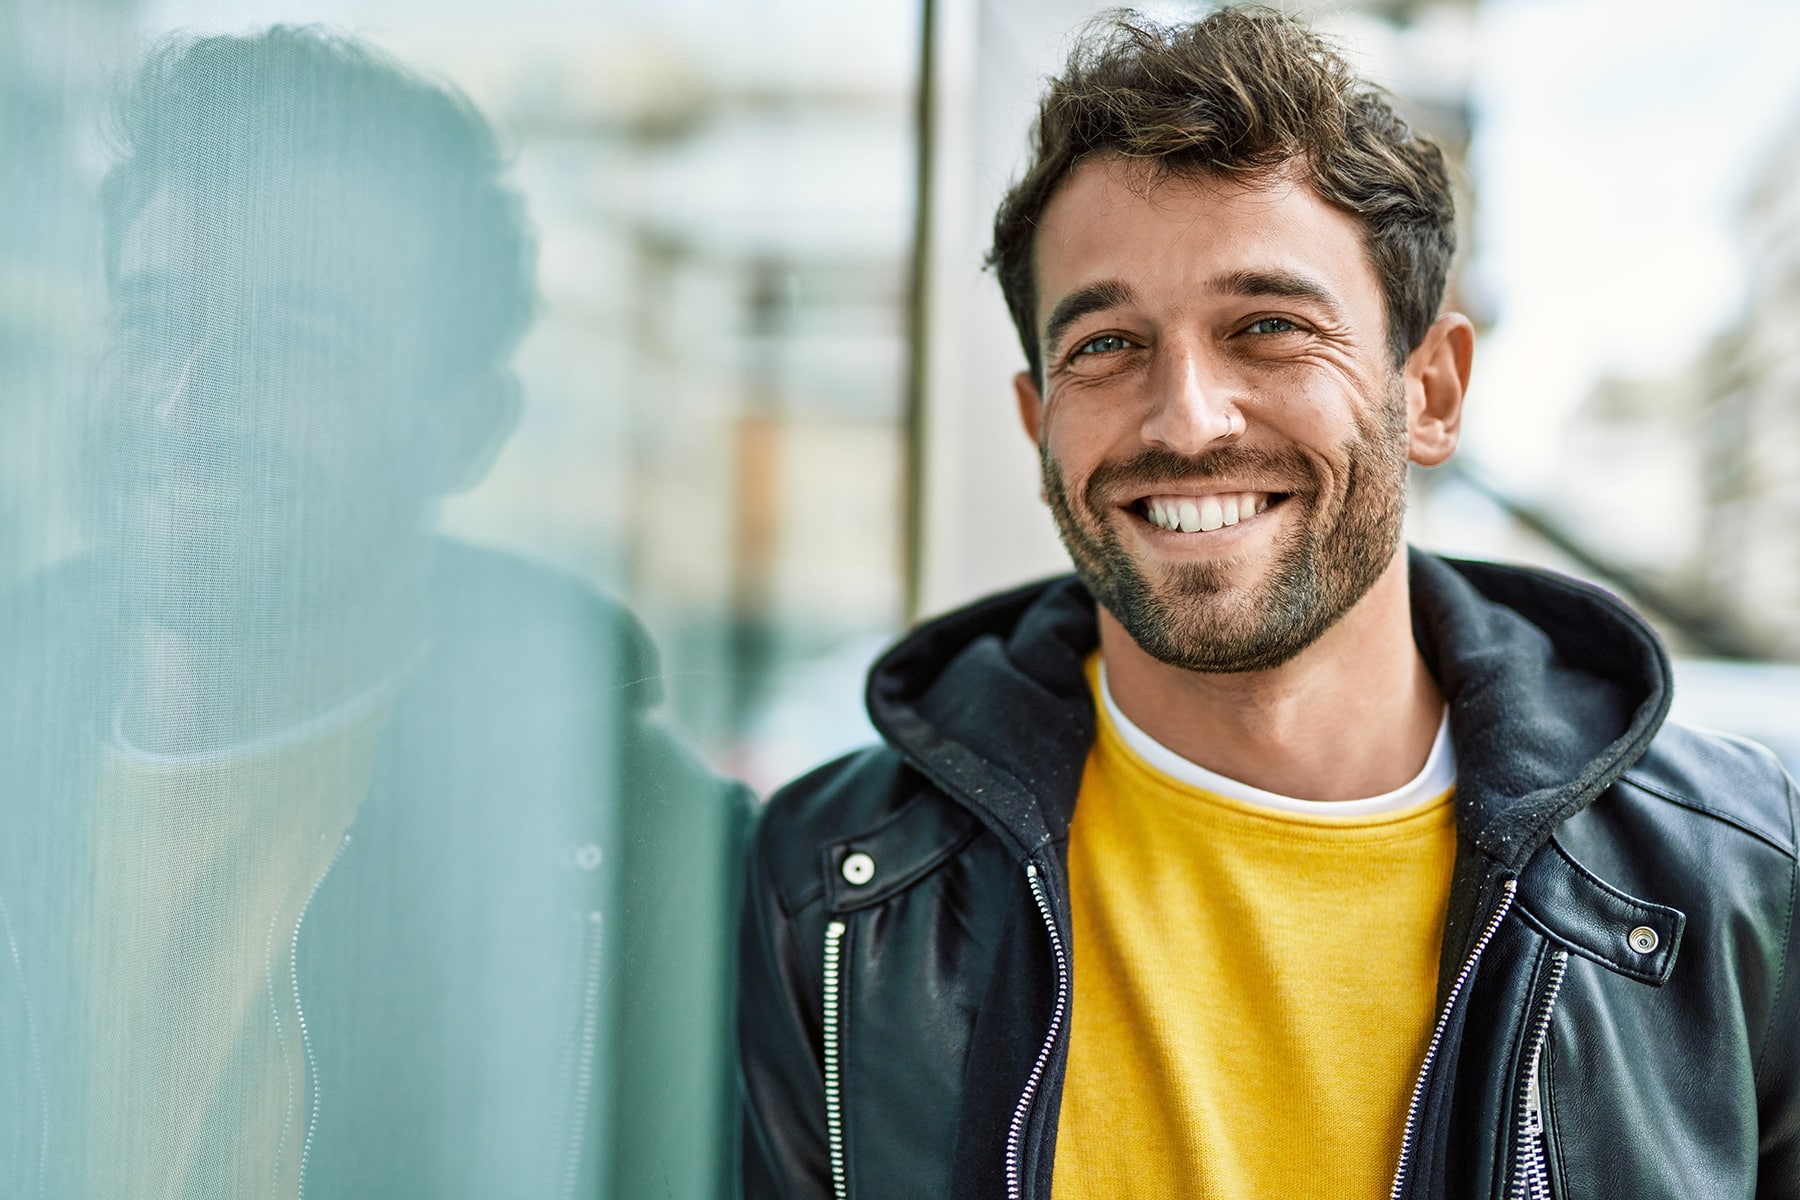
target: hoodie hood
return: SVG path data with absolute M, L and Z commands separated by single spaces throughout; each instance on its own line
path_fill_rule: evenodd
M 1519 871 L 1557 823 L 1594 800 L 1641 756 L 1667 715 L 1673 691 L 1668 653 L 1648 625 L 1616 598 L 1599 589 L 1547 572 L 1480 562 L 1443 559 L 1414 551 L 1409 562 L 1415 639 L 1449 703 L 1452 737 L 1458 761 L 1457 800 L 1459 824 L 1473 843 L 1511 872 Z
M 1409 559 L 1414 637 L 1448 701 L 1458 765 L 1457 817 L 1464 836 L 1508 872 L 1519 871 L 1557 822 L 1591 802 L 1641 755 L 1666 715 L 1671 694 L 1668 658 L 1654 632 L 1621 602 L 1600 590 L 1537 570 L 1445 559 L 1414 550 Z M 979 816 L 1023 860 L 1066 838 L 1095 724 L 1083 663 L 1099 642 L 1094 601 L 1077 579 L 1066 576 L 1004 593 L 920 626 L 876 662 L 866 698 L 875 727 L 910 765 Z

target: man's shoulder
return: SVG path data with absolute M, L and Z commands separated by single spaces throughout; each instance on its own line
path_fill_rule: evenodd
M 870 855 L 882 880 L 898 879 L 927 868 L 979 831 L 980 821 L 902 759 L 891 747 L 877 744 L 830 761 L 779 789 L 760 809 L 753 833 L 753 860 L 762 885 L 773 888 L 789 914 L 818 899 L 846 856 L 859 852 Z
M 1800 857 L 1800 794 L 1775 753 L 1755 742 L 1726 734 L 1700 730 L 1669 721 L 1659 731 L 1644 755 L 1623 775 L 1622 784 L 1704 821 L 1721 822 L 1778 850 L 1789 858 Z
M 1670 907 L 1700 929 L 1700 943 L 1726 945 L 1747 930 L 1777 930 L 1790 925 L 1795 888 L 1800 885 L 1800 842 L 1796 838 L 1796 795 L 1794 783 L 1771 752 L 1749 741 L 1668 723 L 1659 730 L 1644 754 L 1595 800 L 1563 821 L 1554 832 L 1553 850 L 1601 892 Z

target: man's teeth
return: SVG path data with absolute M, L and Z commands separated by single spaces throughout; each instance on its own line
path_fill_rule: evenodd
M 1265 511 L 1270 501 L 1269 494 L 1242 493 L 1188 498 L 1173 497 L 1148 499 L 1145 503 L 1147 520 L 1165 530 L 1187 532 L 1208 532 L 1237 523 L 1242 519 Z

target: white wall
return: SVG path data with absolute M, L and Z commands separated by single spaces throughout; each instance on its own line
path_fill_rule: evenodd
M 1040 501 L 1036 451 L 1019 426 L 1010 380 L 1025 362 L 994 276 L 981 268 L 996 205 L 1023 166 L 1028 128 L 1043 78 L 1062 65 L 1071 31 L 1094 9 L 1086 0 L 938 0 L 936 30 L 936 163 L 927 264 L 924 515 L 920 592 L 921 614 L 935 613 L 988 591 L 1068 568 L 1050 516 Z

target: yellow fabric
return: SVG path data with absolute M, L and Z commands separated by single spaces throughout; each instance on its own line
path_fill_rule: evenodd
M 83 1024 L 87 1041 L 83 1137 L 84 1195 L 180 1200 L 201 1196 L 297 1197 L 312 1081 L 292 968 L 292 949 L 305 908 L 333 861 L 370 784 L 374 749 L 390 705 L 384 702 L 326 730 L 243 753 L 191 759 L 158 759 L 109 746 L 98 777 L 84 954 Z
M 1456 839 L 1449 792 L 1406 810 L 1355 818 L 1282 812 L 1208 793 L 1156 770 L 1127 748 L 1097 702 L 1100 728 L 1086 768 L 1069 842 L 1075 994 L 1053 1175 L 1055 1200 L 1185 1197 L 1300 1200 L 1378 1200 L 1389 1192 L 1412 1085 L 1433 1025 L 1438 954 Z

